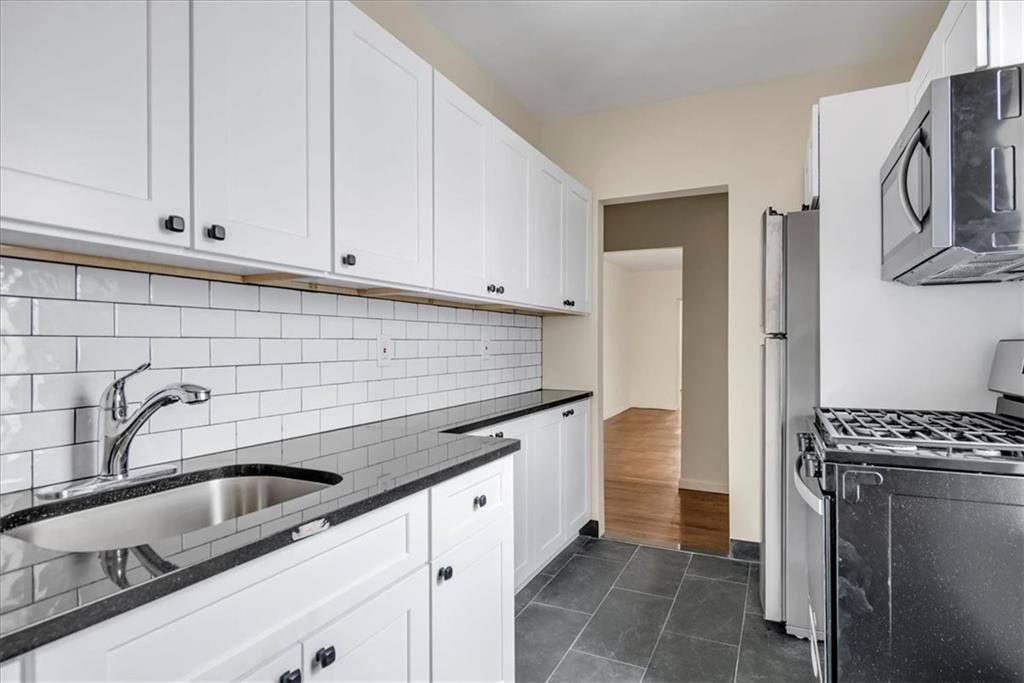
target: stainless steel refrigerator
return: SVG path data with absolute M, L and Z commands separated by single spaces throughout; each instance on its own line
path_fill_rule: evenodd
M 763 516 L 760 587 L 765 619 L 784 623 L 788 632 L 799 637 L 822 637 L 823 624 L 816 624 L 814 614 L 821 614 L 822 556 L 821 520 L 813 516 L 822 513 L 801 496 L 795 480 L 799 458 L 798 432 L 805 430 L 819 399 L 819 355 L 818 350 L 819 258 L 818 211 L 803 211 L 781 214 L 770 208 L 763 215 L 764 264 L 763 339 L 764 394 L 763 399 Z

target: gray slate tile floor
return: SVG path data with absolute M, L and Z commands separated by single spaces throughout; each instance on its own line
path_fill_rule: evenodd
M 724 558 L 581 537 L 564 550 L 516 595 L 516 679 L 522 683 L 565 681 L 593 683 L 608 681 L 729 681 L 813 681 L 807 642 L 786 635 L 780 627 L 763 621 L 758 594 L 759 565 Z

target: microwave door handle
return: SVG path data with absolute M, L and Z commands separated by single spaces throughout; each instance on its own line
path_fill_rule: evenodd
M 898 189 L 898 194 L 902 207 L 914 226 L 915 233 L 921 233 L 923 229 L 922 219 L 917 215 L 910 201 L 908 189 L 907 177 L 914 150 L 922 139 L 922 128 L 917 128 L 906 145 L 905 152 L 901 159 L 897 173 Z

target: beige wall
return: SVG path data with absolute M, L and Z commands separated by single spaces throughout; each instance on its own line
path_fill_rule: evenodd
M 683 316 L 684 320 L 682 360 L 682 481 L 687 488 L 719 491 L 728 490 L 728 235 L 729 201 L 727 194 L 717 193 L 704 195 L 606 206 L 604 212 L 604 245 L 606 251 L 682 246 L 684 255 L 683 282 Z
M 485 72 L 460 46 L 442 33 L 417 12 L 414 3 L 406 0 L 354 0 L 355 5 L 405 44 L 522 137 L 538 148 L 541 135 L 541 123 L 502 86 Z
M 587 317 L 546 317 L 544 326 L 543 367 L 545 386 L 590 388 L 600 393 L 599 362 L 601 358 L 600 291 L 603 216 L 600 203 L 610 200 L 716 186 L 728 187 L 728 420 L 730 527 L 733 539 L 760 541 L 761 457 L 760 277 L 761 269 L 760 214 L 769 204 L 785 209 L 798 208 L 802 197 L 802 168 L 811 106 L 822 96 L 907 80 L 914 64 L 902 63 L 826 72 L 711 93 L 673 101 L 576 117 L 543 127 L 540 149 L 592 190 L 594 198 L 594 272 L 595 314 Z M 597 446 L 593 470 L 594 509 L 603 521 L 602 440 L 599 420 L 593 420 L 593 441 Z
M 678 305 L 683 293 L 683 269 L 653 270 L 628 270 L 614 263 L 605 261 L 605 314 L 603 321 L 605 343 L 603 349 L 604 395 L 603 406 L 605 420 L 629 407 L 675 410 L 678 406 L 677 379 L 680 363 L 679 352 Z

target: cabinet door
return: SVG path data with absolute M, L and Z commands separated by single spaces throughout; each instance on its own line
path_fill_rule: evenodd
M 569 302 L 567 310 L 585 313 L 590 311 L 590 286 L 591 238 L 590 224 L 591 206 L 590 193 L 579 183 L 571 180 L 567 182 L 566 199 L 566 210 L 563 245 L 563 299 Z
M 330 222 L 330 6 L 326 0 L 239 2 L 232 0 L 211 0 L 193 3 L 195 247 L 201 250 L 283 264 L 326 270 L 329 266 Z M 207 233 L 213 224 L 224 227 L 224 239 L 215 239 Z
M 487 296 L 487 233 L 485 229 L 487 210 L 487 180 L 489 128 L 492 117 L 488 112 L 439 73 L 434 72 L 434 288 L 474 296 Z
M 514 599 L 512 517 L 507 515 L 436 560 L 432 566 L 432 671 L 434 681 L 514 681 Z
M 940 40 L 940 49 L 942 68 L 942 76 L 946 76 L 969 72 L 988 65 L 988 27 L 986 2 L 970 0 L 966 2 L 950 2 L 937 30 Z
M 563 482 L 563 502 L 565 525 L 565 542 L 578 536 L 580 528 L 589 520 L 589 400 L 569 406 L 562 413 L 572 412 L 562 420 L 561 447 Z
M 532 178 L 530 204 L 531 213 L 529 245 L 528 274 L 529 302 L 536 305 L 563 308 L 562 283 L 562 235 L 565 216 L 566 176 L 559 168 L 537 152 L 534 152 L 531 170 Z
M 189 218 L 189 5 L 173 0 L 112 0 L 103 2 L 3 0 L 0 4 L 0 175 L 0 213 L 4 218 L 188 247 L 189 231 L 171 232 L 162 226 L 169 215 Z
M 348 2 L 336 2 L 334 16 L 334 67 L 335 269 L 338 273 L 402 284 L 429 287 L 433 282 L 432 167 L 432 70 L 426 62 Z M 342 264 L 341 255 L 355 256 L 354 266 Z
M 301 675 L 302 663 L 302 651 L 300 645 L 295 644 L 237 680 L 247 683 L 280 683 L 287 680 L 297 672 Z
M 489 280 L 505 289 L 500 298 L 512 302 L 529 302 L 528 286 L 530 266 L 530 182 L 532 147 L 503 124 L 495 120 L 492 124 L 492 134 L 488 149 L 488 179 L 490 200 L 487 223 L 487 269 Z
M 526 458 L 526 475 L 528 495 L 527 505 L 529 520 L 528 536 L 532 558 L 538 567 L 552 558 L 564 546 L 564 513 L 562 499 L 564 491 L 560 453 L 561 447 L 561 413 L 555 409 L 545 413 L 536 421 L 532 430 L 530 448 Z
M 430 581 L 427 567 L 422 567 L 413 574 L 352 611 L 302 643 L 304 678 L 315 682 L 370 681 L 424 681 L 430 678 Z

